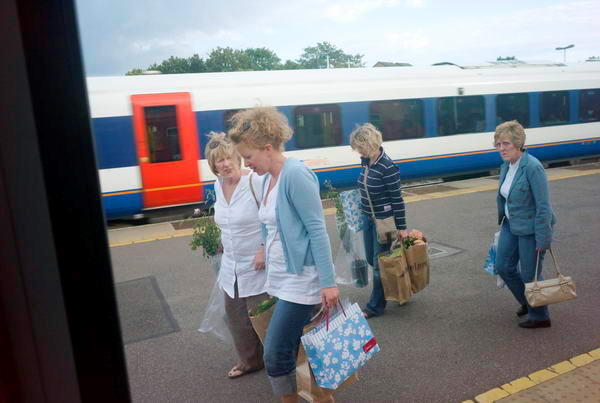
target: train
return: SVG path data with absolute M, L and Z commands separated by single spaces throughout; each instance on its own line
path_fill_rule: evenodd
M 286 146 L 286 154 L 304 161 L 316 174 L 322 186 L 328 181 L 338 189 L 354 185 L 360 168 L 359 157 L 349 146 L 349 134 L 358 125 L 369 121 L 381 130 L 386 152 L 399 167 L 404 181 L 480 172 L 497 168 L 501 161 L 493 145 L 492 133 L 500 122 L 517 119 L 526 129 L 528 151 L 544 162 L 583 159 L 600 155 L 600 63 L 581 63 L 575 65 L 513 66 L 463 68 L 456 66 L 363 68 L 98 77 L 87 77 L 87 85 L 103 204 L 107 219 L 138 216 L 152 210 L 203 202 L 216 179 L 202 155 L 210 131 L 227 131 L 229 118 L 237 111 L 260 105 L 274 106 L 287 117 L 295 133 Z

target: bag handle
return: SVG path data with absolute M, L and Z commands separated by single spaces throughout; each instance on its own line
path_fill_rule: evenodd
M 562 278 L 563 277 L 562 273 L 561 273 L 552 248 L 548 248 L 551 255 L 558 277 Z M 537 253 L 536 268 L 534 280 L 534 286 L 537 287 L 538 279 L 538 270 L 539 266 L 540 252 Z
M 250 173 L 249 178 L 249 186 L 253 197 L 258 208 L 260 208 L 260 204 L 256 196 L 256 194 L 252 185 L 252 177 L 253 173 Z

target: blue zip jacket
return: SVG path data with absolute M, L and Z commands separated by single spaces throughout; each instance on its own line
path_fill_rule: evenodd
M 507 200 L 498 192 L 497 198 L 498 218 L 499 225 L 505 216 L 505 204 L 508 203 L 509 220 L 510 230 L 514 235 L 521 236 L 535 234 L 536 248 L 548 249 L 551 244 L 554 225 L 556 221 L 549 199 L 549 191 L 547 179 L 543 166 L 538 159 L 530 155 L 525 151 L 522 155 L 520 163 L 511 185 Z M 509 167 L 509 162 L 504 162 L 500 169 L 499 182 L 501 188 Z
M 276 212 L 277 224 L 287 265 L 287 273 L 301 274 L 305 266 L 317 266 L 320 288 L 335 287 L 334 272 L 330 242 L 326 228 L 319 191 L 319 182 L 314 172 L 297 159 L 287 157 L 279 176 L 279 189 L 277 199 Z M 265 186 L 269 183 L 270 174 L 266 173 L 263 183 L 263 195 Z M 266 241 L 266 225 L 262 225 L 263 237 Z

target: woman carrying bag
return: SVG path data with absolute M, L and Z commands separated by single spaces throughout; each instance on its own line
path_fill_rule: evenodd
M 232 118 L 232 127 L 229 133 L 246 165 L 259 175 L 265 175 L 259 214 L 259 218 L 262 223 L 266 254 L 267 278 L 266 288 L 268 293 L 279 298 L 266 333 L 264 360 L 266 369 L 274 394 L 280 397 L 283 402 L 297 402 L 296 367 L 296 357 L 304 326 L 309 323 L 315 305 L 322 304 L 326 309 L 334 307 L 340 294 L 335 282 L 329 237 L 326 230 L 316 175 L 300 161 L 283 155 L 284 145 L 293 135 L 285 116 L 272 107 L 258 107 L 236 113 Z
M 539 280 L 543 279 L 541 274 L 545 252 L 551 245 L 555 217 L 551 206 L 547 178 L 543 167 L 539 160 L 528 154 L 524 147 L 526 137 L 524 129 L 517 121 L 511 121 L 500 124 L 495 130 L 494 144 L 504 162 L 500 169 L 499 182 L 500 186 L 497 198 L 498 222 L 501 226 L 496 258 L 496 270 L 521 306 L 517 312 L 518 316 L 528 315 L 528 319 L 518 325 L 524 329 L 551 327 L 551 323 L 547 306 L 533 308 L 529 306 L 525 297 L 525 284 L 533 281 L 538 264 Z M 520 262 L 520 272 L 516 267 Z
M 399 169 L 384 151 L 382 147 L 382 135 L 372 124 L 368 123 L 356 128 L 350 135 L 350 147 L 360 155 L 363 168 L 358 178 L 358 186 L 361 192 L 361 207 L 363 212 L 364 226 L 364 241 L 366 260 L 373 268 L 373 289 L 363 314 L 367 319 L 384 313 L 386 302 L 382 285 L 378 259 L 378 255 L 382 252 L 388 251 L 392 240 L 396 238 L 396 231 L 400 231 L 400 237 L 406 236 L 405 206 L 401 191 L 401 183 Z

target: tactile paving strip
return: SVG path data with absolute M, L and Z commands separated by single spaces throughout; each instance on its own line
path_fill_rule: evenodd
M 600 402 L 600 359 L 581 367 L 580 367 L 528 389 L 518 392 L 497 401 L 504 403 L 541 403 L 546 402 L 595 403 Z

